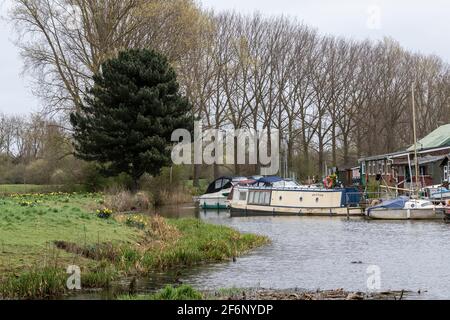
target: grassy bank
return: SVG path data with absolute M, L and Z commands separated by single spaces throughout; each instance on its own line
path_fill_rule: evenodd
M 267 242 L 266 238 L 254 235 L 241 234 L 229 228 L 207 224 L 196 219 L 172 220 L 137 214 L 128 215 L 114 214 L 108 218 L 100 218 L 104 208 L 104 197 L 100 194 L 72 193 L 54 193 L 50 194 L 36 194 L 14 195 L 0 198 L 0 296 L 4 298 L 43 298 L 61 294 L 67 292 L 65 287 L 67 276 L 64 272 L 69 265 L 80 265 L 82 288 L 107 287 L 113 279 L 128 275 L 144 275 L 150 272 L 181 268 L 203 263 L 224 261 L 240 255 Z

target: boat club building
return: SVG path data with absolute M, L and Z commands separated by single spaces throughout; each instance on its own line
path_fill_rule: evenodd
M 398 152 L 359 159 L 361 183 L 364 187 L 372 180 L 382 181 L 384 185 L 395 187 L 402 189 L 410 189 L 416 183 L 415 170 L 415 147 L 414 145 L 406 150 Z M 447 184 L 450 182 L 450 166 L 449 162 L 450 156 L 450 123 L 440 127 L 421 140 L 417 144 L 417 149 L 419 168 L 419 178 L 417 182 L 422 187 Z

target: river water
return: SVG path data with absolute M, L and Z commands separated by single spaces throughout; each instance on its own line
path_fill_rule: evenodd
M 211 223 L 229 226 L 243 232 L 255 233 L 267 236 L 272 240 L 272 244 L 256 250 L 234 262 L 205 266 L 183 273 L 179 280 L 200 289 L 236 288 L 304 289 L 309 290 L 342 288 L 349 291 L 368 291 L 367 283 L 374 270 L 380 270 L 380 291 L 395 290 L 403 290 L 422 293 L 417 298 L 450 299 L 450 225 L 443 222 L 370 221 L 360 218 L 353 218 L 349 220 L 345 218 L 311 217 L 257 217 L 231 218 L 227 211 L 197 211 L 192 207 L 182 209 L 170 208 L 165 210 L 167 216 L 174 217 L 194 216 Z

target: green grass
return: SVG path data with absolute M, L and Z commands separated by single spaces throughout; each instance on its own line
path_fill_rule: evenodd
M 0 275 L 17 270 L 30 268 L 36 265 L 46 265 L 60 259 L 61 264 L 66 264 L 74 260 L 78 263 L 85 264 L 85 260 L 60 250 L 56 251 L 52 242 L 60 240 L 78 243 L 84 245 L 90 245 L 106 241 L 115 243 L 122 242 L 135 243 L 140 236 L 139 232 L 124 225 L 112 219 L 106 220 L 97 218 L 93 205 L 101 197 L 97 195 L 77 194 L 57 194 L 51 195 L 39 194 L 0 198 Z
M 196 219 L 183 219 L 179 220 L 169 220 L 169 223 L 178 229 L 184 236 L 178 241 L 167 249 L 150 251 L 144 254 L 143 259 L 147 269 L 151 269 L 155 268 L 165 270 L 180 266 L 191 266 L 201 263 L 223 261 L 243 254 L 254 248 L 267 243 L 267 238 L 251 234 L 241 234 L 234 230 L 227 227 L 208 224 Z
M 190 286 L 186 285 L 182 285 L 178 287 L 174 287 L 169 285 L 155 293 L 151 294 L 131 295 L 126 294 L 117 296 L 117 300 L 220 300 L 227 299 L 243 295 L 248 289 L 236 288 L 222 288 L 216 291 L 208 292 L 202 292 L 198 291 Z
M 46 298 L 58 295 L 64 293 L 64 291 L 66 280 L 66 274 L 60 269 L 47 267 L 42 269 L 30 271 L 27 271 L 17 276 L 10 276 L 0 283 L 0 297 L 12 299 L 25 299 Z
M 13 194 L 37 193 L 44 193 L 63 191 L 68 191 L 70 188 L 70 191 L 81 191 L 85 188 L 80 185 L 73 185 L 69 186 L 59 185 L 44 185 L 22 184 L 7 184 L 1 185 L 0 183 L 0 195 Z
M 128 295 L 120 296 L 119 295 L 118 300 L 204 300 L 203 294 L 194 289 L 190 286 L 186 285 L 181 285 L 183 286 L 177 287 L 167 286 L 163 289 L 154 294 L 146 295 L 138 295 L 132 296 Z
M 97 217 L 96 210 L 105 204 L 100 194 L 75 193 L 57 193 L 48 194 L 28 194 L 0 197 L 0 296 L 7 298 L 41 298 L 59 294 L 65 291 L 65 282 L 60 281 L 61 273 L 66 279 L 65 269 L 70 265 L 80 266 L 82 273 L 82 287 L 87 288 L 104 288 L 109 286 L 112 281 L 123 275 L 135 275 L 142 276 L 151 272 L 182 268 L 204 263 L 225 261 L 243 254 L 268 242 L 267 238 L 258 235 L 242 234 L 230 228 L 208 224 L 196 219 L 172 220 L 141 215 L 115 215 L 107 220 Z M 125 222 L 130 219 L 140 222 L 140 228 L 130 226 Z

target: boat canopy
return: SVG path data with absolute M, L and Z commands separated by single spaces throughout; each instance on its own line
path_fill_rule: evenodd
M 247 177 L 229 177 L 225 176 L 219 178 L 209 185 L 209 186 L 205 194 L 211 194 L 219 192 L 222 190 L 232 188 L 234 185 L 247 181 Z
M 208 190 L 207 188 L 206 194 L 211 194 L 216 193 L 222 190 L 231 188 L 233 185 L 233 178 L 231 177 L 222 177 L 220 178 L 219 178 L 209 185 Z
M 378 209 L 403 209 L 405 206 L 406 202 L 410 201 L 409 197 L 405 197 L 403 196 L 392 200 L 382 201 L 384 202 L 379 205 L 375 206 L 368 209 L 368 213 L 369 213 L 373 210 Z

